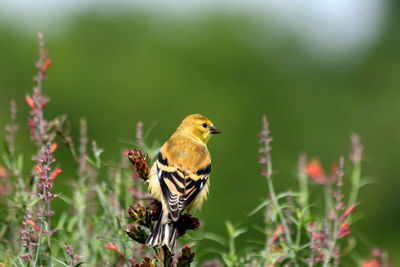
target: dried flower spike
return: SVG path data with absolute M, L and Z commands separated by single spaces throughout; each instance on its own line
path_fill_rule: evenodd
M 134 168 L 138 174 L 142 179 L 146 180 L 149 174 L 149 159 L 147 155 L 143 155 L 141 151 L 137 149 L 133 149 L 135 150 L 129 150 L 128 153 L 128 158 L 132 164 Z
M 178 259 L 176 266 L 179 267 L 190 267 L 190 264 L 193 262 L 195 254 L 194 252 L 191 252 L 191 248 L 189 246 L 185 246 L 182 250 L 182 254 L 181 255 Z
M 145 244 L 148 237 L 148 236 L 144 230 L 140 227 L 133 224 L 131 224 L 125 228 L 125 231 L 128 236 L 137 242 L 141 244 Z

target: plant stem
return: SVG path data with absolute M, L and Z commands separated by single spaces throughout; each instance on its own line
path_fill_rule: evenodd
M 82 243 L 83 244 L 87 244 L 88 243 L 87 234 L 87 230 L 85 226 L 86 206 L 86 202 L 85 195 L 86 197 L 85 177 L 81 176 L 80 176 L 75 195 L 76 207 L 78 215 L 78 226 L 80 239 Z M 89 259 L 88 249 L 86 245 L 82 245 L 81 248 L 84 259 L 87 260 Z
M 361 163 L 362 162 L 358 161 L 353 164 L 352 179 L 352 185 L 350 194 L 349 198 L 348 207 L 355 204 L 357 200 L 358 192 L 360 187 L 361 173 Z
M 271 178 L 267 178 L 269 190 L 270 192 L 271 200 L 277 212 L 281 222 L 283 226 L 285 235 L 290 248 L 289 249 L 290 256 L 292 257 L 295 262 L 295 265 L 298 266 L 298 265 L 296 261 L 295 254 L 293 250 L 293 244 L 289 229 L 286 222 L 286 219 L 283 214 L 277 200 L 274 188 Z M 271 164 L 268 164 L 268 168 L 271 168 Z
M 333 229 L 332 237 L 330 246 L 328 249 L 328 251 L 326 259 L 324 262 L 323 267 L 327 267 L 330 260 L 331 259 L 334 252 L 334 250 L 336 243 L 338 227 L 338 218 L 335 218 L 334 222 Z
M 46 200 L 43 200 L 42 214 L 40 226 L 40 231 L 38 241 L 38 245 L 37 247 L 35 259 L 33 267 L 36 267 L 37 262 L 39 257 L 39 253 L 41 244 L 41 240 L 43 231 L 43 223 L 45 214 L 46 204 Z
M 325 185 L 324 189 L 325 207 L 326 216 L 328 219 L 330 215 L 330 211 L 333 209 L 332 194 L 332 186 L 328 184 L 329 185 Z
M 298 164 L 299 168 L 298 172 L 299 184 L 299 188 L 300 192 L 299 201 L 300 204 L 302 209 L 306 209 L 304 214 L 306 218 L 310 218 L 310 213 L 308 207 L 309 206 L 308 199 L 309 195 L 308 188 L 308 180 L 307 175 L 305 171 L 306 165 L 306 155 L 302 153 L 299 157 L 299 162 Z
M 305 176 L 300 176 L 299 179 L 299 184 L 300 194 L 299 201 L 301 205 L 302 209 L 304 209 L 308 207 L 308 194 L 309 196 L 308 189 L 308 184 L 307 177 Z M 308 219 L 309 215 L 309 210 L 307 209 L 304 214 Z

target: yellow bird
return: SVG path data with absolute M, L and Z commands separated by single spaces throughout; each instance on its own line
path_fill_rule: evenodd
M 150 247 L 158 245 L 162 246 L 165 245 L 173 253 L 175 252 L 177 233 L 176 225 L 182 212 L 186 209 L 189 211 L 193 209 L 200 208 L 203 202 L 206 198 L 209 190 L 209 175 L 211 171 L 211 161 L 210 154 L 206 145 L 212 134 L 222 133 L 213 124 L 210 120 L 199 114 L 194 114 L 186 117 L 171 137 L 161 148 L 156 161 L 151 168 L 148 181 L 147 179 L 149 190 L 153 197 L 162 203 L 162 211 L 161 216 L 146 243 Z

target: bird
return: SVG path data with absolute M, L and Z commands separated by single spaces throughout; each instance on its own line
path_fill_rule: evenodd
M 153 247 L 158 245 L 161 247 L 166 246 L 171 253 L 175 253 L 177 234 L 177 223 L 181 215 L 184 210 L 191 211 L 200 208 L 207 197 L 209 190 L 210 181 L 209 177 L 211 170 L 211 159 L 210 154 L 207 148 L 207 143 L 212 135 L 221 133 L 208 118 L 199 114 L 192 114 L 185 118 L 171 137 L 164 143 L 159 152 L 156 160 L 152 166 L 147 181 L 149 190 L 153 198 L 161 202 L 162 206 L 161 215 L 146 242 L 146 246 Z

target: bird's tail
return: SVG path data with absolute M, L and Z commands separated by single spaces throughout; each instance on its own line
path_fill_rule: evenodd
M 163 223 L 163 218 L 162 213 L 157 223 L 150 236 L 147 240 L 146 243 L 147 246 L 152 247 L 158 245 L 163 246 L 163 245 L 167 246 L 170 252 L 173 253 L 175 252 L 177 233 L 177 231 L 176 222 L 169 222 Z

